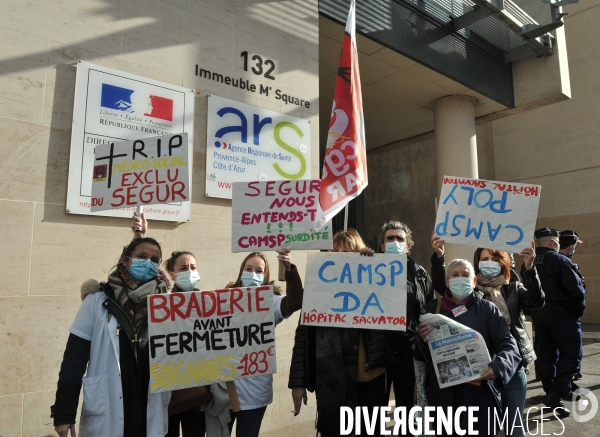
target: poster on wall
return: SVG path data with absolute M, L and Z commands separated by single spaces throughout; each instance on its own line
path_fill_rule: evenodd
M 174 390 L 276 373 L 275 325 L 273 315 L 273 286 L 260 286 L 213 290 L 151 295 L 148 300 L 149 323 L 148 327 L 150 360 L 150 387 L 152 393 Z
M 238 182 L 311 179 L 311 144 L 310 121 L 213 95 L 208 96 L 207 141 L 206 196 L 232 199 L 232 183 Z
M 537 218 L 541 187 L 536 185 L 444 176 L 434 230 L 436 235 L 450 243 L 517 253 L 531 246 Z
M 93 174 L 91 208 L 92 212 L 128 207 L 159 205 L 167 203 L 189 202 L 189 195 L 188 136 L 184 133 L 101 145 L 96 146 Z
M 101 211 L 92 212 L 92 185 L 94 178 L 94 166 L 96 146 L 105 144 L 186 133 L 188 137 L 188 150 L 186 159 L 191 168 L 193 154 L 194 90 L 188 89 L 79 60 L 77 67 L 69 172 L 67 203 L 67 213 L 121 217 L 130 217 L 135 210 L 134 206 L 124 206 Z M 190 202 L 177 201 L 164 204 L 150 206 L 144 209 L 147 218 L 153 220 L 190 221 Z M 132 172 L 142 170 L 132 168 Z
M 406 261 L 408 257 L 404 254 L 376 254 L 371 257 L 363 256 L 358 253 L 308 253 L 304 293 L 300 320 L 303 325 L 406 331 L 407 279 Z
M 237 182 L 233 184 L 232 219 L 232 252 L 246 252 L 274 250 L 284 247 L 294 250 L 308 250 L 331 249 L 333 239 L 331 221 L 327 222 L 320 231 L 314 231 L 314 223 L 321 180 L 284 180 L 282 181 L 267 181 Z

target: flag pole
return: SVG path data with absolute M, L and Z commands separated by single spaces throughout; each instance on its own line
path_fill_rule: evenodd
M 351 202 L 347 202 L 344 208 L 344 231 L 346 231 L 348 226 L 348 217 L 349 203 Z

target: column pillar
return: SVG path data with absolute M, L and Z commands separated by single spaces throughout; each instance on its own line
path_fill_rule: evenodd
M 436 172 L 438 191 L 438 197 L 441 190 L 444 175 L 473 178 L 478 178 L 477 146 L 475 120 L 475 98 L 468 96 L 455 95 L 439 98 L 433 103 L 434 115 L 434 130 L 436 149 Z M 446 263 L 457 258 L 467 259 L 472 262 L 475 248 L 466 246 L 447 244 L 445 249 Z M 442 201 L 438 198 L 438 203 Z

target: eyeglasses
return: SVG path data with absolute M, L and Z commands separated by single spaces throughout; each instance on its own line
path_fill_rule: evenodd
M 404 242 L 405 241 L 405 237 L 398 235 L 390 235 L 386 237 L 386 241 L 391 241 L 389 242 L 396 240 L 400 242 Z
M 138 254 L 134 253 L 131 255 L 135 257 L 127 257 L 132 260 L 135 258 L 141 261 L 145 261 L 149 259 L 154 266 L 159 266 L 160 262 L 162 261 L 160 257 L 154 256 L 155 257 L 150 257 L 150 255 L 144 252 L 138 252 L 136 253 Z

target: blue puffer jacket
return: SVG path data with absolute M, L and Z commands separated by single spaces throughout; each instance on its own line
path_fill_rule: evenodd
M 451 311 L 445 310 L 443 304 L 440 311 L 441 314 L 479 332 L 487 345 L 488 351 L 493 360 L 488 364 L 494 371 L 497 377 L 497 381 L 483 381 L 480 386 L 463 384 L 442 389 L 440 390 L 432 363 L 428 345 L 417 335 L 417 359 L 428 362 L 428 374 L 426 386 L 429 406 L 454 407 L 454 411 L 461 406 L 479 406 L 479 411 L 475 415 L 479 420 L 471 426 L 479 432 L 478 436 L 490 436 L 497 435 L 493 429 L 494 408 L 498 417 L 502 417 L 501 402 L 499 390 L 512 378 L 521 361 L 521 357 L 515 340 L 498 308 L 492 302 L 482 299 L 483 293 L 475 292 L 470 296 L 465 304 L 467 311 L 455 318 Z M 428 312 L 435 313 L 438 300 L 434 300 L 428 303 Z M 467 414 L 462 413 L 461 418 L 461 425 L 462 429 L 468 429 Z M 442 301 L 452 299 L 448 290 Z

